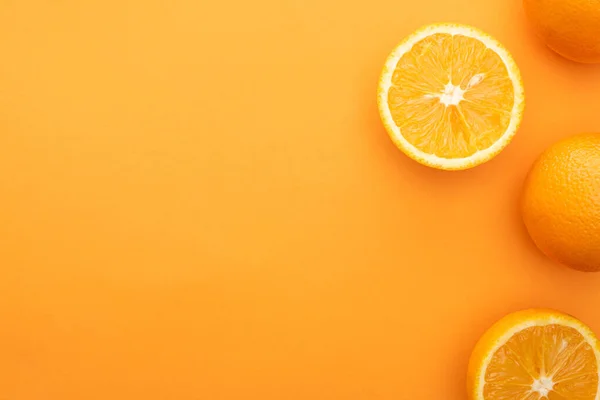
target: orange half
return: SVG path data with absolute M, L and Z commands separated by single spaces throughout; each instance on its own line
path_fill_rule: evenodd
M 524 91 L 519 71 L 510 54 L 500 43 L 484 32 L 468 26 L 452 24 L 435 24 L 420 29 L 395 48 L 387 60 L 380 79 L 378 91 L 378 102 L 381 118 L 392 140 L 408 156 L 423 164 L 436 168 L 454 170 L 470 168 L 489 160 L 501 151 L 512 139 L 521 121 L 524 107 Z
M 598 342 L 591 330 L 580 321 L 570 316 L 552 310 L 527 310 L 512 314 L 502 319 L 486 332 L 477 345 L 471 357 L 468 374 L 468 392 L 470 400 L 596 400 L 600 399 L 598 361 L 600 357 Z

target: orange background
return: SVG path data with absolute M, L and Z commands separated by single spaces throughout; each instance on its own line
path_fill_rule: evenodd
M 534 306 L 552 307 L 576 315 L 600 333 L 600 276 L 573 272 L 553 264 L 536 251 L 519 220 L 517 201 L 528 167 L 545 146 L 574 132 L 599 130 L 600 67 L 571 64 L 546 50 L 528 29 L 519 0 L 375 0 L 367 1 L 269 0 L 223 2 L 202 0 L 3 0 L 0 11 L 0 398 L 8 400 L 230 399 L 283 400 L 433 399 L 464 400 L 465 368 L 471 348 L 485 328 L 507 312 Z M 424 24 L 439 21 L 465 22 L 486 30 L 506 45 L 522 70 L 528 100 L 524 121 L 513 143 L 493 161 L 467 172 L 447 173 L 422 167 L 401 154 L 387 137 L 376 113 L 375 88 L 384 59 L 397 41 Z

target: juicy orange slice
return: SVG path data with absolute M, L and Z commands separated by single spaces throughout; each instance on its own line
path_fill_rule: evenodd
M 448 170 L 465 169 L 478 165 L 492 158 L 508 144 L 514 135 L 521 121 L 524 105 L 524 93 L 519 70 L 507 50 L 494 39 L 485 33 L 469 26 L 450 24 L 435 24 L 420 29 L 395 48 L 387 60 L 379 82 L 378 102 L 381 118 L 391 138 L 400 149 L 410 157 L 425 165 Z
M 486 332 L 477 344 L 470 361 L 468 375 L 468 392 L 470 400 L 596 400 L 600 398 L 598 362 L 600 355 L 597 339 L 588 327 L 573 317 L 552 310 L 527 310 L 512 314 L 502 319 Z

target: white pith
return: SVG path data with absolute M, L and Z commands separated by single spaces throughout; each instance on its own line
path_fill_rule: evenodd
M 533 382 L 531 390 L 538 393 L 542 398 L 548 396 L 549 392 L 553 389 L 554 383 L 551 377 L 542 376 Z
M 592 332 L 578 321 L 559 317 L 549 316 L 543 316 L 538 319 L 530 320 L 515 326 L 498 339 L 494 345 L 488 351 L 483 359 L 482 366 L 476 379 L 476 395 L 475 399 L 484 400 L 484 393 L 485 379 L 487 368 L 498 349 L 504 345 L 517 333 L 525 329 L 550 325 L 559 325 L 572 328 L 578 331 L 593 350 L 596 360 L 597 366 L 600 362 L 600 353 L 594 336 Z M 539 394 L 541 399 L 548 396 L 555 383 L 550 376 L 542 375 L 533 382 L 531 389 Z M 599 372 L 599 386 L 597 390 L 595 400 L 600 400 L 600 370 Z
M 429 95 L 431 96 L 438 97 L 441 103 L 447 107 L 453 105 L 457 105 L 463 100 L 463 96 L 466 90 L 461 89 L 458 85 L 456 86 L 449 82 L 450 83 L 446 84 L 443 92 L 439 94 Z
M 515 133 L 521 119 L 521 115 L 524 104 L 524 94 L 519 71 L 514 61 L 508 52 L 494 39 L 488 35 L 473 28 L 467 26 L 447 24 L 436 24 L 424 28 L 414 34 L 401 45 L 397 47 L 387 59 L 380 81 L 380 89 L 378 95 L 378 100 L 384 121 L 393 121 L 387 100 L 389 91 L 392 86 L 392 77 L 399 60 L 418 42 L 429 36 L 438 33 L 442 33 L 454 35 L 462 35 L 480 40 L 486 47 L 498 54 L 505 65 L 510 79 L 513 83 L 514 91 L 514 103 L 511 112 L 511 118 L 508 128 L 501 138 L 488 148 L 479 151 L 467 157 L 459 158 L 444 158 L 436 155 L 423 152 L 406 140 L 402 134 L 399 127 L 393 122 L 386 125 L 392 136 L 417 159 L 426 160 L 428 165 L 441 167 L 447 169 L 459 169 L 469 164 L 476 165 L 490 158 L 504 148 L 508 141 Z M 466 90 L 446 85 L 444 92 L 432 95 L 440 98 L 440 102 L 447 106 L 456 105 L 462 100 L 462 96 Z M 469 82 L 476 84 L 480 82 Z M 476 74 L 475 78 L 479 79 Z
M 452 105 L 457 106 L 464 98 L 464 94 L 470 89 L 477 85 L 483 80 L 485 75 L 480 73 L 473 76 L 468 83 L 465 89 L 462 89 L 459 85 L 455 85 L 449 82 L 444 86 L 444 90 L 442 92 L 435 94 L 430 94 L 424 96 L 432 98 L 438 97 L 440 101 L 443 104 L 447 107 Z

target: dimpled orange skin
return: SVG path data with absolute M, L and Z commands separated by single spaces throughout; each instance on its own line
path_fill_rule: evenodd
M 523 0 L 524 8 L 529 19 L 538 34 L 552 50 L 571 60 L 583 63 L 600 63 L 600 3 L 596 0 Z
M 590 272 L 600 271 L 600 133 L 576 135 L 558 142 L 545 151 L 534 164 L 527 178 L 522 199 L 522 216 L 530 235 L 537 246 L 549 257 L 574 269 Z

